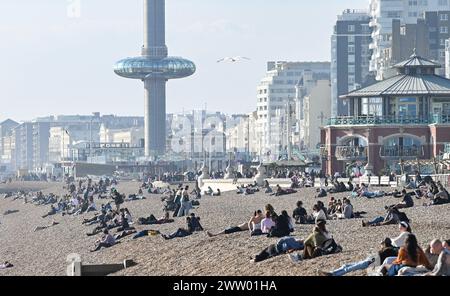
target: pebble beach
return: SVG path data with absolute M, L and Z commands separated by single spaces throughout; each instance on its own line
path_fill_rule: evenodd
M 396 237 L 398 233 L 398 225 L 362 228 L 361 219 L 327 221 L 327 227 L 336 240 L 343 248 L 343 253 L 303 261 L 298 264 L 291 263 L 287 255 L 276 257 L 260 263 L 254 263 L 249 259 L 271 244 L 276 243 L 277 238 L 252 237 L 246 232 L 211 238 L 204 232 L 198 232 L 190 236 L 167 241 L 160 236 L 149 236 L 134 240 L 130 237 L 123 238 L 120 244 L 94 253 L 89 252 L 100 235 L 89 237 L 85 234 L 95 227 L 82 225 L 83 219 L 94 217 L 93 212 L 77 216 L 57 215 L 45 218 L 40 217 L 48 212 L 50 206 L 38 206 L 31 204 L 26 204 L 20 199 L 14 201 L 10 198 L 3 199 L 3 193 L 18 190 L 34 191 L 41 190 L 45 193 L 65 194 L 62 183 L 42 182 L 15 182 L 0 185 L 0 262 L 8 261 L 14 264 L 13 268 L 0 270 L 0 276 L 65 276 L 68 264 L 67 257 L 71 254 L 79 254 L 84 264 L 117 264 L 128 258 L 134 260 L 138 265 L 118 272 L 112 275 L 140 276 L 316 276 L 318 270 L 329 270 L 337 268 L 346 263 L 362 260 L 378 249 L 380 241 L 387 237 Z M 228 192 L 219 197 L 201 197 L 200 206 L 191 211 L 201 218 L 201 222 L 206 231 L 218 232 L 230 226 L 235 226 L 248 221 L 255 210 L 263 209 L 266 204 L 271 203 L 278 213 L 285 209 L 291 215 L 297 201 L 301 200 L 309 214 L 317 200 L 315 188 L 305 188 L 292 195 L 276 197 L 259 193 L 247 196 L 238 195 L 234 192 Z M 415 207 L 403 211 L 410 217 L 412 229 L 423 249 L 434 238 L 450 239 L 450 205 L 425 207 L 416 202 Z M 145 200 L 124 203 L 122 207 L 129 208 L 135 223 L 138 217 L 147 217 L 152 214 L 160 218 L 163 214 L 162 195 L 147 195 Z M 365 211 L 364 220 L 370 220 L 377 216 L 385 216 L 384 206 L 394 204 L 401 201 L 392 197 L 385 197 L 375 199 L 351 198 L 355 211 Z M 151 229 L 168 234 L 185 225 L 185 218 L 176 218 L 174 223 L 162 225 L 134 225 L 138 230 Z M 137 192 L 140 182 L 120 182 L 117 187 L 118 191 L 127 195 Z M 294 237 L 306 238 L 313 229 L 313 225 L 295 225 Z M 34 232 L 35 227 L 49 225 L 54 220 L 60 224 L 41 231 Z M 330 196 L 342 199 L 348 193 L 338 193 L 320 199 L 326 204 Z M 2 215 L 6 210 L 19 211 L 8 215 Z M 107 200 L 96 200 L 97 208 Z M 363 270 L 350 275 L 367 275 Z M 389 191 L 393 189 L 385 187 L 376 189 Z

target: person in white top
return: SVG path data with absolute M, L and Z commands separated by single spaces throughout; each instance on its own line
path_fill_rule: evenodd
M 314 205 L 313 210 L 313 214 L 312 214 L 314 219 L 316 224 L 318 220 L 327 220 L 327 216 L 326 216 L 325 212 L 316 205 Z
M 404 246 L 406 239 L 408 236 L 412 231 L 410 226 L 407 222 L 403 221 L 399 224 L 400 235 L 398 237 L 394 238 L 391 239 L 393 247 L 400 248 Z
M 269 211 L 267 211 L 264 218 L 261 223 L 261 227 L 262 233 L 266 234 L 270 233 L 270 230 L 275 226 L 275 222 L 273 220 Z

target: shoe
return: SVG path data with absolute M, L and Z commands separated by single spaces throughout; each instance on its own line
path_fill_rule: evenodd
M 362 221 L 362 227 L 366 227 L 367 225 L 365 221 Z
M 323 271 L 321 270 L 319 270 L 318 273 L 319 276 L 332 276 L 332 273 Z
M 288 255 L 290 259 L 293 263 L 299 263 L 302 259 L 301 255 L 297 253 L 289 253 Z

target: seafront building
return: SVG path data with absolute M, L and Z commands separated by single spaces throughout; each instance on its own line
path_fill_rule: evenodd
M 372 29 L 372 42 L 370 46 L 372 53 L 370 65 L 370 71 L 375 72 L 377 80 L 382 80 L 384 78 L 384 73 L 390 66 L 385 63 L 387 54 L 385 50 L 391 47 L 392 29 L 392 21 L 397 18 L 403 24 L 416 24 L 418 18 L 423 17 L 426 11 L 450 11 L 450 0 L 371 0 L 370 5 L 369 12 L 371 19 L 369 24 Z
M 330 62 L 291 62 L 279 61 L 277 62 L 268 62 L 266 76 L 262 79 L 257 88 L 257 111 L 258 123 L 257 132 L 259 141 L 258 146 L 259 154 L 265 160 L 277 160 L 281 157 L 286 157 L 288 148 L 296 135 L 298 136 L 304 96 L 308 95 L 317 80 L 330 78 Z
M 339 16 L 335 25 L 333 34 L 331 37 L 331 83 L 332 91 L 331 98 L 332 116 L 341 116 L 348 115 L 348 107 L 343 100 L 338 100 L 339 96 L 366 85 L 370 83 L 369 68 L 371 53 L 369 46 L 372 40 L 371 37 L 372 30 L 369 26 L 370 18 L 368 11 L 347 9 Z
M 353 168 L 357 167 L 367 174 L 379 174 L 391 171 L 399 170 L 402 161 L 415 160 L 428 160 L 441 157 L 448 147 L 450 140 L 450 80 L 435 74 L 441 65 L 421 57 L 414 53 L 410 58 L 394 66 L 397 75 L 364 88 L 359 89 L 342 96 L 341 99 L 347 100 L 350 107 L 350 115 L 346 117 L 338 117 L 330 119 L 327 126 L 321 129 L 323 168 L 327 173 L 342 172 L 348 172 Z

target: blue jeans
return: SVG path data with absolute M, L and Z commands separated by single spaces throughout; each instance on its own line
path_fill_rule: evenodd
M 384 220 L 384 218 L 380 216 L 381 217 L 378 217 L 373 220 L 368 222 L 368 225 L 371 225 L 383 222 Z
M 368 198 L 375 198 L 376 196 L 377 195 L 373 192 L 364 192 L 364 196 Z
M 395 276 L 399 273 L 397 272 L 404 267 L 405 267 L 405 265 L 395 264 L 393 265 L 392 265 L 388 271 L 387 275 L 390 276 Z
M 331 272 L 333 276 L 342 276 L 348 273 L 359 270 L 367 269 L 370 265 L 372 261 L 368 259 L 365 259 L 365 260 L 355 263 L 346 264 L 339 268 Z

